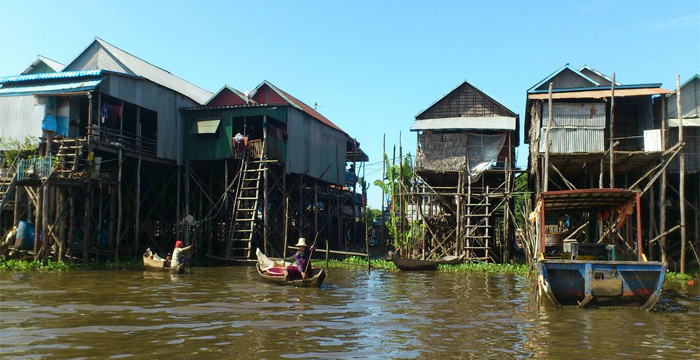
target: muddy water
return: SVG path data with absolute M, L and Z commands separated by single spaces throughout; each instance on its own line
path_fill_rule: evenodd
M 331 269 L 323 289 L 303 289 L 270 285 L 260 282 L 253 268 L 195 268 L 193 274 L 176 276 L 138 271 L 73 271 L 62 273 L 3 273 L 0 277 L 0 358 L 131 358 L 135 359 L 172 358 L 212 359 L 229 358 L 521 358 L 554 359 L 629 358 L 700 359 L 700 291 L 697 286 L 670 287 L 654 311 L 595 309 L 555 309 L 537 306 L 531 281 L 526 278 L 478 274 L 408 273 Z

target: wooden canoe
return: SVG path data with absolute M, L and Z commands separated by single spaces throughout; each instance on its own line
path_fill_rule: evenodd
M 256 269 L 260 277 L 265 281 L 279 285 L 286 285 L 298 287 L 315 288 L 320 288 L 326 276 L 325 270 L 322 268 L 314 268 L 310 277 L 305 280 L 299 279 L 291 281 L 287 280 L 286 276 L 271 276 L 266 273 L 265 269 L 273 267 L 285 267 L 294 264 L 283 259 L 271 259 L 266 256 L 258 249 L 256 253 L 258 259 L 256 265 Z
M 402 271 L 432 271 L 436 270 L 440 264 L 458 264 L 463 261 L 464 255 L 460 256 L 446 256 L 433 260 L 406 259 L 401 257 L 396 253 L 391 252 L 391 259 L 397 267 Z
M 152 259 L 151 256 L 152 254 L 149 248 L 143 255 L 144 270 L 155 271 L 169 272 L 175 274 L 180 274 L 184 273 L 185 269 L 184 264 L 179 264 L 172 268 L 170 267 L 170 261 L 166 261 L 155 254 Z

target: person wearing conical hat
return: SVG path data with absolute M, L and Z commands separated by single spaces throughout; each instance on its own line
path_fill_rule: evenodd
M 294 256 L 295 261 L 295 265 L 291 265 L 287 267 L 287 279 L 290 280 L 303 279 L 307 278 L 307 272 L 312 274 L 312 267 L 308 263 L 310 260 L 310 255 L 314 248 L 313 244 L 309 249 L 305 239 L 300 237 L 296 245 L 299 249 Z

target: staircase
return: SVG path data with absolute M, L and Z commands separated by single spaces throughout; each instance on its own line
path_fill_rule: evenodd
M 84 148 L 82 140 L 70 138 L 62 138 L 61 140 L 57 140 L 58 146 L 58 150 L 57 155 L 59 159 L 59 165 L 55 171 L 59 177 L 68 178 L 74 178 L 81 177 L 85 169 L 85 164 L 81 162 Z
M 491 223 L 492 205 L 490 202 L 488 187 L 484 193 L 474 194 L 470 184 L 466 198 L 467 203 L 465 216 L 466 222 L 465 244 L 464 248 L 467 260 L 474 260 L 488 262 L 498 262 L 498 254 L 495 250 L 492 230 L 493 224 Z
M 12 192 L 17 181 L 17 164 L 18 162 L 16 158 L 15 161 L 11 165 L 7 172 L 4 176 L 0 177 L 0 212 L 4 208 L 7 202 L 9 196 Z
M 261 192 L 260 186 L 262 182 L 263 172 L 268 170 L 264 158 L 264 151 L 260 151 L 259 154 L 254 153 L 250 147 L 243 158 L 244 163 L 237 187 L 231 221 L 231 226 L 226 251 L 226 258 L 237 259 L 244 259 L 251 258 L 253 254 L 252 240 L 253 238 L 255 221 Z M 263 140 L 262 148 L 266 147 Z

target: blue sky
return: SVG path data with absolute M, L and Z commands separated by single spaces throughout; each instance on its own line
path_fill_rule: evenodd
M 18 1 L 0 0 L 0 75 L 17 74 L 40 54 L 67 64 L 97 36 L 214 93 L 225 83 L 243 91 L 250 90 L 265 79 L 311 105 L 317 100 L 320 112 L 359 140 L 371 159 L 367 168 L 370 182 L 380 177 L 382 134 L 386 133 L 387 149 L 398 142 L 398 132 L 402 130 L 404 151 L 415 153 L 415 134 L 409 132 L 413 116 L 465 79 L 493 96 L 517 113 L 524 114 L 525 90 L 568 62 L 576 68 L 586 64 L 609 75 L 615 70 L 617 80 L 623 83 L 661 82 L 665 88 L 675 87 L 675 76 L 680 73 L 682 81 L 700 71 L 700 1 L 504 1 L 500 2 L 442 1 L 190 1 Z M 378 208 L 381 193 L 375 186 L 370 191 L 370 205 Z M 527 152 L 524 146 L 519 151 L 518 166 L 527 166 Z

